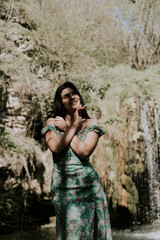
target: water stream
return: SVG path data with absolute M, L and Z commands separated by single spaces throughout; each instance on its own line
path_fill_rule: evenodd
M 148 209 L 149 218 L 149 222 L 153 222 L 155 219 L 159 218 L 159 175 L 159 167 L 158 163 L 159 155 L 158 151 L 159 141 L 159 132 L 158 117 L 156 109 L 154 109 L 154 119 L 153 121 L 153 116 L 151 116 L 151 109 L 149 109 L 149 107 L 148 102 L 147 102 L 143 99 L 141 99 L 141 129 L 143 133 L 143 135 L 145 146 L 145 153 L 146 157 L 145 162 L 147 165 L 147 171 L 148 185 L 149 187 L 148 192 L 149 198 L 149 202 L 148 206 L 144 206 L 144 208 Z M 154 121 L 154 128 L 152 126 Z M 155 132 L 154 134 L 153 130 L 153 128 Z
M 113 240 L 160 240 L 160 226 L 153 227 L 151 226 L 145 226 L 147 227 L 140 228 L 137 230 L 136 231 L 126 230 L 125 231 L 112 229 Z M 18 232 L 11 234 L 4 235 L 0 235 L 0 240 L 57 240 L 56 235 L 55 227 L 46 227 L 44 228 L 39 229 L 41 230 L 37 230 L 26 232 Z

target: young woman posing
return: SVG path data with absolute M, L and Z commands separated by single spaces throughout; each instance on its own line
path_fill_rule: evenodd
M 51 185 L 51 194 L 56 213 L 56 227 L 58 240 L 91 240 L 95 239 L 100 240 L 112 240 L 111 231 L 106 197 L 101 185 L 99 177 L 97 173 L 89 161 L 89 157 L 96 147 L 98 140 L 105 132 L 100 128 L 96 119 L 92 119 L 89 117 L 85 108 L 83 100 L 77 88 L 71 82 L 66 82 L 58 88 L 55 95 L 54 104 L 54 118 L 47 119 L 47 126 L 42 129 L 42 135 L 45 135 L 46 142 L 53 155 L 54 168 Z

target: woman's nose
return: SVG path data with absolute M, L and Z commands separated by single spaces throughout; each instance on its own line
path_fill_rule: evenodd
M 72 93 L 70 93 L 70 98 L 73 99 L 75 98 L 75 95 Z

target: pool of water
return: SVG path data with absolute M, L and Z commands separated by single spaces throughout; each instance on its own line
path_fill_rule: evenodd
M 113 240 L 160 240 L 160 227 L 146 226 L 144 227 L 142 229 L 142 227 L 135 231 L 128 230 L 124 230 L 126 231 L 112 229 Z M 26 232 L 17 232 L 10 234 L 0 235 L 0 240 L 56 240 L 56 232 L 55 227 L 47 227 L 47 226 L 37 230 Z
M 17 232 L 10 234 L 8 234 L 0 235 L 0 240 L 54 240 L 58 239 L 56 237 L 56 232 L 55 227 L 51 228 L 43 228 L 39 230 L 30 231 L 26 232 Z
M 132 233 L 129 229 L 128 231 L 112 231 L 113 239 L 114 240 L 160 240 L 160 230 L 145 231 L 141 230 L 133 232 Z

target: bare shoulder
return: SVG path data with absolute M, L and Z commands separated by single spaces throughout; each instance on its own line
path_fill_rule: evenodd
M 54 118 L 49 118 L 46 123 L 46 125 L 54 125 L 55 123 L 55 122 Z
M 88 127 L 92 125 L 99 125 L 99 123 L 97 119 L 95 118 L 91 118 L 93 119 L 86 119 L 86 127 Z

